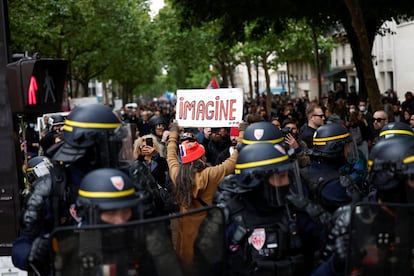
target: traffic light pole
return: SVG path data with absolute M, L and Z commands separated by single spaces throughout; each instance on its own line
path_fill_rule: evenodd
M 18 158 L 20 155 L 20 147 L 14 131 L 14 119 L 12 114 L 6 77 L 7 73 L 6 66 L 11 61 L 9 47 L 9 33 L 7 7 L 7 0 L 0 0 L 0 147 L 1 151 L 0 158 L 0 221 L 0 256 L 5 256 L 10 255 L 13 240 L 16 238 L 18 230 L 18 220 L 20 207 L 19 190 L 19 174 L 21 174 L 21 167 L 17 164 L 22 162 Z

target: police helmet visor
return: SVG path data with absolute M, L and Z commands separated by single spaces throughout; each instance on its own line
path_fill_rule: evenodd
M 286 197 L 290 192 L 291 187 L 289 185 L 292 182 L 290 181 L 288 172 L 281 172 L 276 174 L 270 175 L 266 184 L 263 188 L 264 188 L 264 197 L 269 205 L 273 207 L 278 207 L 283 205 L 286 204 Z M 288 185 L 284 185 L 276 187 L 272 185 L 271 186 L 272 177 L 273 179 L 278 178 L 278 182 L 287 181 L 281 178 L 287 178 L 288 184 Z
M 354 138 L 353 138 L 346 142 L 344 146 L 345 156 L 348 162 L 352 164 L 356 163 L 359 159 L 359 155 L 358 148 L 356 142 Z
M 268 165 L 270 169 L 266 170 L 263 165 L 260 170 L 251 169 L 250 171 L 248 167 L 244 167 L 241 163 L 236 165 L 236 175 L 238 179 L 239 186 L 249 188 L 255 187 L 259 185 L 264 182 L 267 182 L 269 177 L 274 174 L 281 172 L 288 171 L 292 168 L 292 164 L 288 160 L 288 157 L 283 156 L 283 161 L 287 161 L 285 164 L 280 164 L 276 169 L 273 164 Z M 253 163 L 247 164 L 247 166 L 257 166 Z
M 133 149 L 131 127 L 127 124 L 120 126 L 112 132 L 103 133 L 103 134 L 100 138 L 101 140 L 98 144 L 99 153 L 101 160 L 102 164 L 101 165 L 105 167 L 115 167 L 119 168 L 125 166 L 127 166 L 133 162 Z
M 74 147 L 67 143 L 62 143 L 62 144 L 53 156 L 53 160 L 62 162 L 66 163 L 70 163 L 74 162 L 84 156 L 86 152 L 86 148 L 84 148 Z

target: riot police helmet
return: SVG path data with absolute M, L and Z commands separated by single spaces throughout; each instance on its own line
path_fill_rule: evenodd
M 345 157 L 344 149 L 348 144 L 348 158 L 353 160 L 357 159 L 358 154 L 355 142 L 354 142 L 348 129 L 340 124 L 333 123 L 331 124 L 326 124 L 318 127 L 314 134 L 313 139 L 313 147 L 311 153 L 314 156 L 318 156 L 333 159 Z
M 51 116 L 52 120 L 52 126 L 64 125 L 65 118 L 61 115 L 57 114 L 59 115 L 55 115 Z
M 259 121 L 261 122 L 256 122 L 249 125 L 246 129 L 243 136 L 241 143 L 241 148 L 247 145 L 259 143 L 264 143 L 277 144 L 283 142 L 283 137 L 282 133 L 279 128 L 275 125 L 269 122 L 263 121 Z
M 96 206 L 101 210 L 110 210 L 122 208 L 131 207 L 137 204 L 138 200 L 137 192 L 130 178 L 123 172 L 117 169 L 109 168 L 103 168 L 92 171 L 85 176 L 80 184 L 78 200 L 79 205 L 86 206 L 84 205 Z
M 121 159 L 132 159 L 132 141 L 127 142 L 128 139 L 132 139 L 127 127 L 125 127 L 109 106 L 99 104 L 84 104 L 74 108 L 65 121 L 63 128 L 64 143 L 56 152 L 53 157 L 54 160 L 64 162 L 74 162 L 83 157 L 89 160 L 89 164 L 94 164 L 94 168 L 101 167 L 118 167 Z M 130 154 L 124 153 L 128 149 L 127 144 L 130 144 Z
M 414 133 L 411 127 L 407 124 L 403 122 L 393 122 L 386 124 L 381 130 L 381 131 L 379 135 L 379 139 L 387 139 L 395 137 L 404 136 L 414 136 Z
M 263 143 L 254 143 L 256 144 L 246 145 L 239 154 L 235 166 L 235 174 L 237 178 L 237 182 L 240 187 L 252 190 L 256 204 L 261 205 L 264 198 L 266 205 L 273 207 L 278 207 L 285 204 L 285 198 L 289 191 L 291 182 L 290 178 L 291 172 L 295 167 L 284 147 L 279 144 Z M 276 180 L 279 184 L 273 184 Z
M 130 177 L 121 170 L 110 168 L 102 168 L 91 171 L 83 178 L 78 191 L 77 205 L 82 211 L 83 216 L 87 216 L 88 222 L 92 223 L 96 223 L 100 221 L 99 216 L 102 211 L 114 210 L 118 209 L 129 208 L 134 211 L 138 210 L 139 203 L 143 201 L 146 197 L 146 194 L 137 190 Z
M 389 191 L 399 187 L 402 182 L 408 178 L 412 178 L 414 175 L 414 136 L 403 135 L 389 139 L 384 139 L 375 144 L 370 153 L 368 163 L 368 179 L 370 186 L 380 191 Z
M 39 178 L 50 174 L 53 167 L 53 165 L 49 158 L 44 156 L 37 156 L 30 159 L 27 164 L 26 173 L 27 181 L 32 184 L 33 183 Z

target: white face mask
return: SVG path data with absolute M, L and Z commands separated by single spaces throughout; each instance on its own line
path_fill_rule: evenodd
M 351 112 L 349 113 L 353 113 L 357 110 L 353 109 L 348 110 Z
M 366 106 L 359 106 L 359 110 L 362 112 L 364 112 L 366 110 Z

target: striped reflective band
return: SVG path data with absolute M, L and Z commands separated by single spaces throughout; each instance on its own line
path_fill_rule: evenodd
M 122 125 L 120 124 L 122 123 L 97 123 L 85 122 L 81 122 L 73 121 L 66 119 L 65 122 L 63 129 L 67 131 L 72 131 L 73 129 L 73 127 L 86 128 L 106 129 L 114 129 Z
M 91 191 L 79 190 L 79 195 L 84 197 L 91 198 L 116 198 L 123 197 L 127 196 L 132 195 L 135 193 L 135 189 L 134 188 L 130 188 L 132 189 L 122 191 L 110 192 L 95 192 Z
M 288 160 L 288 155 L 280 157 L 266 160 L 244 163 L 245 164 L 236 164 L 235 167 L 236 170 L 251 168 L 255 167 L 268 165 L 273 164 L 275 164 L 283 161 Z
M 414 156 L 410 156 L 404 159 L 403 160 L 403 164 L 411 163 L 414 162 Z
M 264 143 L 264 142 L 266 143 L 270 143 L 275 144 L 279 143 L 283 141 L 283 137 L 280 138 L 271 140 L 261 140 L 257 141 L 251 140 L 242 139 L 242 143 L 247 145 L 251 144 Z
M 398 134 L 414 136 L 414 132 L 407 130 L 384 130 L 386 131 L 382 131 L 379 136 L 383 136 L 391 134 Z
M 334 136 L 323 138 L 313 138 L 313 145 L 326 145 L 327 142 L 330 141 L 345 138 L 350 136 L 350 133 L 345 133 L 345 134 Z
M 414 156 L 410 156 L 402 160 L 403 165 L 404 164 L 408 164 L 414 162 Z M 371 170 L 374 163 L 374 161 L 370 160 L 368 160 L 368 171 L 370 171 Z

